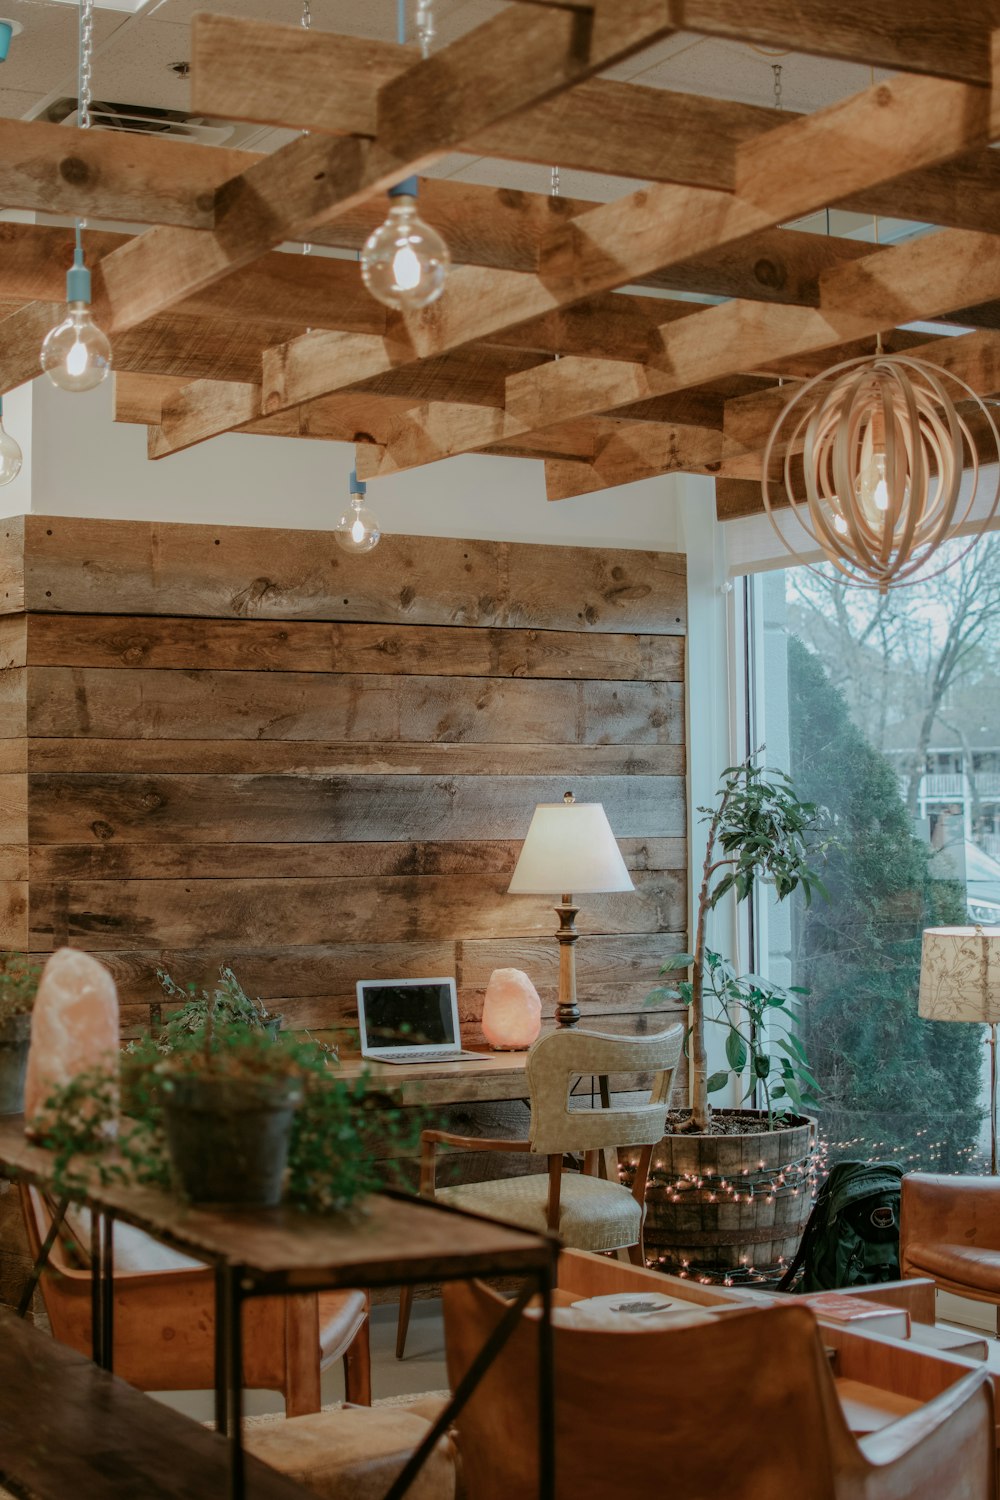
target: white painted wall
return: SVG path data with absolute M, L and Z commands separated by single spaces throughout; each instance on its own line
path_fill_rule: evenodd
M 355 458 L 351 445 L 229 434 L 152 464 L 146 457 L 146 428 L 112 422 L 110 382 L 90 393 L 67 395 L 42 378 L 8 397 L 11 430 L 25 448 L 31 475 L 0 491 L 0 515 L 30 511 L 41 514 L 315 529 L 332 528 L 348 504 L 348 477 Z M 377 481 L 369 486 L 368 503 L 387 532 L 576 545 L 680 550 L 678 507 L 690 479 L 675 475 L 551 504 L 546 500 L 541 462 L 468 455 Z

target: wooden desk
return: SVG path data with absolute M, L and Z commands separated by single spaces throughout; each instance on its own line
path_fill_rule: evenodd
M 447 1063 L 406 1064 L 397 1065 L 374 1062 L 357 1054 L 341 1054 L 340 1075 L 350 1081 L 367 1072 L 373 1091 L 384 1094 L 400 1106 L 438 1106 L 462 1103 L 521 1100 L 528 1098 L 525 1071 L 526 1052 L 494 1052 L 483 1049 L 484 1062 L 459 1061 Z
M 98 1232 L 93 1245 L 94 1278 L 94 1346 L 109 1371 L 113 1346 L 113 1225 L 118 1218 L 216 1269 L 217 1426 L 228 1427 L 231 1443 L 231 1496 L 243 1496 L 241 1308 L 246 1297 L 354 1287 L 376 1287 L 487 1276 L 516 1276 L 526 1279 L 525 1289 L 471 1368 L 449 1405 L 388 1492 L 386 1500 L 401 1497 L 451 1419 L 452 1409 L 463 1403 L 515 1327 L 521 1309 L 535 1289 L 549 1309 L 559 1245 L 554 1235 L 531 1233 L 415 1197 L 375 1193 L 342 1215 L 308 1215 L 291 1208 L 242 1211 L 198 1207 L 164 1191 L 101 1184 L 93 1179 L 73 1195 L 90 1208 Z M 0 1118 L 0 1171 L 52 1190 L 50 1153 L 25 1140 L 22 1117 Z M 547 1314 L 543 1319 L 539 1414 L 541 1494 L 548 1500 L 554 1495 L 551 1329 Z

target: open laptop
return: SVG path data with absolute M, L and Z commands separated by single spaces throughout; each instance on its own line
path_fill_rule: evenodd
M 488 1054 L 464 1051 L 461 1043 L 455 982 L 452 978 L 364 980 L 356 982 L 362 1056 L 373 1060 L 396 1064 L 485 1059 Z

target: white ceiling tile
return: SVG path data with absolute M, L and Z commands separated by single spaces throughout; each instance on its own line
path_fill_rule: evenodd
M 40 98 L 69 79 L 75 79 L 78 56 L 78 15 L 72 6 L 40 0 L 2 0 L 0 11 L 5 18 L 19 22 L 24 29 L 12 39 L 7 61 L 0 66 L 0 86 L 20 92 L 33 91 Z M 99 46 L 127 21 L 120 13 L 96 11 L 94 18 L 95 45 Z
M 93 76 L 94 99 L 98 100 L 188 111 L 190 106 L 190 81 L 171 72 L 171 64 L 188 60 L 190 53 L 190 27 L 143 19 L 115 38 L 95 61 Z
M 13 119 L 26 117 L 31 113 L 38 97 L 36 91 L 22 91 L 0 87 L 0 117 Z

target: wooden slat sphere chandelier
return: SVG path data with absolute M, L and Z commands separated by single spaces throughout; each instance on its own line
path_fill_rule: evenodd
M 805 533 L 835 567 L 838 582 L 880 591 L 925 580 L 955 562 L 955 557 L 931 574 L 926 567 L 946 537 L 970 518 L 982 477 L 980 453 L 967 423 L 970 413 L 1000 462 L 1000 437 L 990 412 L 970 387 L 935 364 L 880 352 L 844 362 L 803 384 L 783 409 L 771 433 L 764 456 L 763 500 L 773 526 L 792 555 L 805 561 L 783 532 L 776 510 L 788 503 Z M 1000 496 L 999 474 L 984 515 L 980 506 L 970 548 L 996 512 Z M 960 388 L 961 415 L 944 383 Z M 971 469 L 967 494 L 961 495 L 964 468 Z M 781 490 L 771 483 L 780 466 Z M 797 458 L 801 453 L 802 473 L 797 473 Z

